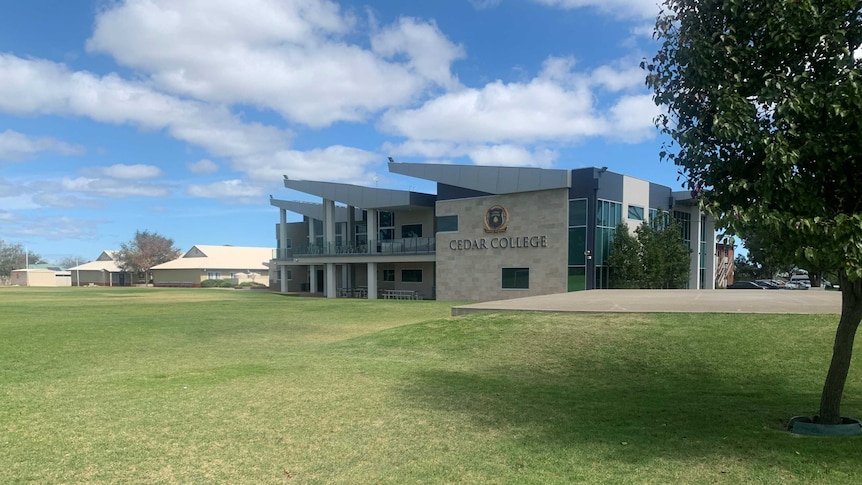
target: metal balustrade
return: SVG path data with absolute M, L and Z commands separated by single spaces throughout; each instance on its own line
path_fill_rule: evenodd
M 304 244 L 285 249 L 280 248 L 273 250 L 273 259 L 280 260 L 288 260 L 297 257 L 332 256 L 360 256 L 377 255 L 381 256 L 407 254 L 430 254 L 436 252 L 436 238 L 404 238 L 388 240 L 377 241 L 377 251 L 370 254 L 368 244 L 356 245 L 331 243 L 317 244 Z

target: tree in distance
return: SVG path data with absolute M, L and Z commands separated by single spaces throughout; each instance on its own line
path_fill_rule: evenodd
M 29 251 L 20 244 L 10 243 L 0 240 L 0 280 L 7 285 L 12 271 L 18 269 L 26 269 L 28 261 L 30 264 L 43 262 L 41 256 L 35 253 Z
M 840 404 L 851 361 L 854 338 L 862 316 L 862 177 L 862 63 L 859 50 L 862 43 L 862 0 L 752 2 L 748 0 L 666 0 L 656 22 L 655 36 L 662 44 L 654 58 L 643 62 L 647 85 L 654 89 L 655 102 L 668 110 L 656 119 L 658 127 L 671 138 L 659 155 L 676 163 L 685 182 L 699 199 L 704 209 L 712 212 L 731 233 L 743 235 L 753 230 L 767 238 L 777 258 L 837 273 L 842 295 L 842 309 L 833 346 L 833 354 L 821 395 L 818 422 L 825 425 L 841 423 Z
M 121 244 L 121 248 L 116 255 L 117 264 L 120 269 L 143 277 L 145 282 L 150 282 L 149 272 L 152 267 L 178 258 L 182 252 L 174 246 L 174 241 L 157 233 L 146 231 L 136 231 L 132 240 Z
M 652 220 L 643 222 L 635 231 L 633 236 L 625 223 L 620 223 L 616 228 L 608 263 L 611 268 L 611 286 L 615 288 L 632 288 L 663 289 L 684 288 L 689 278 L 690 262 L 690 251 L 682 237 L 680 224 L 665 212 L 659 212 Z

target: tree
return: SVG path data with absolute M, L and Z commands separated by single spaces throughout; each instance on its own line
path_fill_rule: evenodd
M 29 252 L 20 244 L 13 244 L 0 240 L 0 282 L 8 283 L 12 271 L 18 269 L 26 269 L 28 263 L 37 263 L 42 262 L 42 257 L 35 253 Z
M 611 283 L 612 288 L 640 288 L 644 275 L 644 271 L 642 259 L 642 246 L 636 237 L 630 233 L 626 224 L 621 222 L 616 227 L 607 264 L 612 268 Z
M 676 220 L 665 213 L 660 212 L 657 217 L 650 221 L 642 223 L 637 230 L 639 240 L 643 247 L 644 275 L 643 288 L 662 289 L 684 288 L 688 281 L 691 261 L 690 256 L 691 251 L 682 237 L 682 228 Z
M 182 252 L 173 246 L 174 241 L 159 234 L 146 231 L 136 231 L 132 240 L 121 244 L 121 248 L 116 255 L 117 266 L 124 271 L 144 276 L 145 281 L 150 281 L 149 271 L 152 267 L 178 258 Z
M 681 227 L 664 212 L 660 212 L 653 220 L 643 222 L 636 230 L 634 236 L 630 234 L 626 223 L 620 223 L 616 228 L 608 263 L 612 270 L 611 285 L 615 288 L 683 288 L 689 279 L 690 251 L 683 240 Z
M 862 61 L 853 54 L 862 44 L 862 0 L 754 2 L 747 0 L 665 0 L 665 8 L 657 19 L 655 35 L 662 45 L 652 61 L 645 61 L 646 84 L 654 89 L 656 103 L 668 109 L 656 121 L 660 129 L 672 139 L 663 149 L 660 158 L 672 160 L 705 209 L 713 212 L 732 233 L 744 234 L 753 228 L 767 236 L 776 257 L 837 273 L 842 293 L 842 309 L 833 346 L 833 355 L 822 391 L 818 421 L 823 424 L 841 423 L 840 403 L 850 364 L 854 338 L 862 316 L 862 181 L 857 174 L 862 173 Z
M 89 262 L 89 260 L 79 256 L 66 256 L 59 260 L 57 264 L 60 268 L 67 269 Z

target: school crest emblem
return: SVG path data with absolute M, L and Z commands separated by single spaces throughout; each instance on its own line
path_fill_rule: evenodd
M 486 210 L 484 224 L 486 233 L 501 233 L 507 231 L 508 217 L 508 212 L 503 206 L 494 206 Z

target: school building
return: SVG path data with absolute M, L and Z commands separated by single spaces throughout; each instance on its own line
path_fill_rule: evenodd
M 714 220 L 700 211 L 689 192 L 673 192 L 671 188 L 596 167 L 570 170 L 410 163 L 388 163 L 389 172 L 436 183 L 436 194 L 284 178 L 285 188 L 321 198 L 320 204 L 271 198 L 270 203 L 279 209 L 280 219 L 276 227 L 277 246 L 271 262 L 275 269 L 273 284 L 282 291 L 321 293 L 326 297 L 415 298 L 455 301 L 486 301 L 610 287 L 609 251 L 617 223 L 624 222 L 632 230 L 661 210 L 671 213 L 682 225 L 684 238 L 691 250 L 689 288 L 713 289 L 715 268 Z M 302 215 L 302 222 L 288 222 L 287 212 Z

